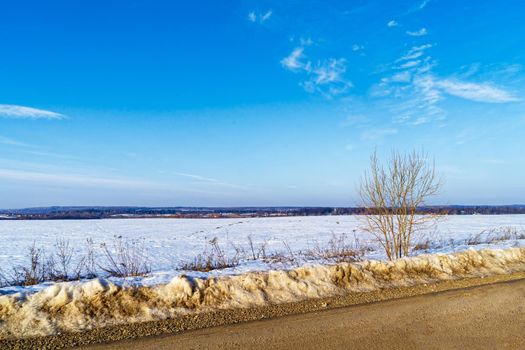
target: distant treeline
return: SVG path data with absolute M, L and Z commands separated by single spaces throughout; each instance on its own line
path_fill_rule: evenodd
M 301 216 L 346 215 L 358 215 L 366 213 L 365 208 L 353 207 L 248 207 L 226 208 L 190 207 L 165 207 L 159 208 L 137 207 L 48 207 L 44 208 L 35 208 L 11 210 L 0 210 L 0 219 L 15 220 L 39 220 L 62 219 L 92 219 L 125 218 L 219 218 L 260 217 Z M 493 206 L 469 206 L 455 205 L 453 206 L 431 206 L 417 209 L 419 213 L 438 213 L 448 215 L 477 215 L 525 214 L 525 205 Z

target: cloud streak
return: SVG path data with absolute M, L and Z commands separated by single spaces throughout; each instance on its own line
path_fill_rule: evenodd
M 77 174 L 62 174 L 64 173 L 54 174 L 41 172 L 6 169 L 0 169 L 0 179 L 21 181 L 26 182 L 48 183 L 60 185 L 73 185 L 81 187 L 99 187 L 122 188 L 130 188 L 134 189 L 139 188 L 154 188 L 158 186 L 156 184 L 144 181 L 128 179 L 122 179 L 95 177 Z
M 418 9 L 420 10 L 424 9 L 430 1 L 431 0 L 424 0 L 419 4 Z
M 394 135 L 398 133 L 398 130 L 394 128 L 378 128 L 376 129 L 372 129 L 365 131 L 361 134 L 361 139 L 365 141 L 376 141 L 384 138 L 385 137 Z
M 435 81 L 435 86 L 447 94 L 465 99 L 479 102 L 494 103 L 501 103 L 517 101 L 520 99 L 504 90 L 488 83 L 473 83 L 450 79 L 444 79 Z
M 258 23 L 262 24 L 267 21 L 271 18 L 273 13 L 272 10 L 269 10 L 264 13 L 260 13 L 258 14 L 254 11 L 249 12 L 247 17 L 248 21 L 252 22 L 253 23 Z
M 0 144 L 11 146 L 24 147 L 30 147 L 30 145 L 25 143 L 20 142 L 14 139 L 8 137 L 0 136 Z
M 397 21 L 393 20 L 392 20 L 388 22 L 387 25 L 389 27 L 395 27 L 399 25 Z
M 66 117 L 59 113 L 51 111 L 45 110 L 29 107 L 17 105 L 4 104 L 0 104 L 0 117 L 27 119 L 63 119 Z
M 180 176 L 188 178 L 195 180 L 199 182 L 203 182 L 220 186 L 240 189 L 244 189 L 244 187 L 238 185 L 225 182 L 222 181 L 217 179 L 203 176 L 195 174 L 192 174 L 180 172 L 175 172 L 174 174 L 178 176 Z
M 422 0 L 422 1 L 412 6 L 405 14 L 406 15 L 408 15 L 422 10 L 432 1 L 430 0 Z
M 407 31 L 406 34 L 410 36 L 418 37 L 427 35 L 428 34 L 428 30 L 426 28 L 422 28 L 416 31 Z

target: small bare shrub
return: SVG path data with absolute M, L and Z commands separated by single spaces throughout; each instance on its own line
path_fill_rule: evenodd
M 125 239 L 120 236 L 115 236 L 113 244 L 111 246 L 104 243 L 100 244 L 105 258 L 105 265 L 99 265 L 100 268 L 111 276 L 119 277 L 136 276 L 141 276 L 150 272 L 151 270 L 148 258 L 146 254 L 145 244 L 143 240 L 129 240 Z
M 408 255 L 413 244 L 414 236 L 429 224 L 434 223 L 438 216 L 434 214 L 419 215 L 418 210 L 425 205 L 427 199 L 439 192 L 442 185 L 433 163 L 428 162 L 426 153 L 414 151 L 405 155 L 393 150 L 389 160 L 385 163 L 380 162 L 375 151 L 370 159 L 370 168 L 363 176 L 359 189 L 362 205 L 365 209 L 363 229 L 372 234 L 384 250 L 389 261 Z
M 46 271 L 49 278 L 54 281 L 65 281 L 74 277 L 72 276 L 78 277 L 77 274 L 71 271 L 71 263 L 73 256 L 73 250 L 70 244 L 69 240 L 63 239 L 59 239 L 55 244 L 53 252 L 47 257 L 46 264 Z
M 85 255 L 78 254 L 77 262 L 73 264 L 73 258 L 75 255 L 74 249 L 71 245 L 69 240 L 62 238 L 55 243 L 53 252 L 48 256 L 45 263 L 46 279 L 54 281 L 62 281 L 77 280 L 85 277 L 90 278 L 95 277 L 94 260 L 94 251 L 89 246 Z M 92 268 L 87 268 L 88 261 L 91 267 Z
M 82 265 L 85 271 L 85 278 L 92 278 L 96 277 L 97 273 L 97 265 L 95 259 L 95 246 L 94 242 L 92 238 L 87 238 L 85 248 L 85 255 L 83 259 Z
M 37 284 L 45 280 L 47 276 L 43 250 L 36 247 L 34 242 L 28 251 L 28 265 L 17 265 L 12 267 L 12 272 L 8 275 L 4 275 L 5 281 L 9 281 L 8 285 L 20 285 L 27 286 Z
M 70 275 L 69 268 L 73 254 L 68 241 L 64 240 L 58 240 L 54 252 L 47 256 L 42 248 L 38 248 L 34 242 L 28 251 L 28 265 L 14 265 L 10 274 L 3 271 L 0 272 L 0 284 L 5 285 L 22 285 L 27 286 L 37 284 L 46 281 L 63 281 L 80 277 L 75 274 Z

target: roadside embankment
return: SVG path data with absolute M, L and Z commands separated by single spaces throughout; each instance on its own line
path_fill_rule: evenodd
M 0 296 L 0 335 L 2 348 L 54 348 L 158 334 L 169 333 L 246 321 L 358 304 L 521 278 L 525 277 L 525 248 L 512 248 L 504 250 L 467 251 L 453 254 L 422 255 L 390 262 L 370 261 L 323 266 L 306 266 L 288 271 L 271 271 L 204 279 L 181 277 L 174 278 L 169 284 L 152 287 L 124 288 L 100 279 L 84 283 L 60 283 L 35 294 L 23 296 Z

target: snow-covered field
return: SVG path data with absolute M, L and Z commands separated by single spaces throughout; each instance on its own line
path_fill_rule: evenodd
M 86 239 L 91 238 L 96 247 L 105 242 L 109 245 L 117 238 L 128 240 L 137 240 L 144 245 L 154 276 L 152 281 L 173 276 L 174 270 L 178 270 L 183 264 L 191 261 L 206 249 L 207 242 L 216 237 L 221 248 L 228 255 L 233 256 L 238 248 L 250 252 L 248 237 L 251 237 L 256 249 L 266 243 L 266 253 L 281 252 L 289 254 L 288 248 L 298 257 L 305 251 L 316 246 L 325 246 L 331 238 L 346 234 L 347 244 L 354 244 L 356 239 L 358 245 L 372 248 L 364 257 L 372 259 L 384 259 L 384 254 L 371 237 L 360 230 L 361 220 L 355 216 L 321 216 L 312 217 L 249 218 L 243 219 L 123 219 L 89 220 L 27 221 L 0 221 L 0 237 L 2 244 L 0 250 L 0 265 L 5 269 L 10 266 L 27 263 L 29 249 L 33 244 L 47 252 L 53 251 L 55 245 L 59 239 L 67 239 L 75 253 L 73 260 L 85 253 Z M 511 229 L 525 234 L 525 215 L 504 215 L 492 216 L 475 215 L 471 216 L 449 216 L 423 234 L 421 241 L 428 239 L 433 243 L 424 252 L 451 252 L 464 250 L 470 248 L 502 248 L 525 245 L 525 239 L 500 240 L 491 243 L 477 242 L 466 242 L 483 231 L 497 229 Z M 240 265 L 222 272 L 215 271 L 211 273 L 237 273 L 252 270 L 264 270 L 272 267 L 260 261 L 241 261 Z M 99 255 L 103 253 L 99 248 L 95 253 Z M 486 237 L 481 236 L 481 241 L 487 241 Z

